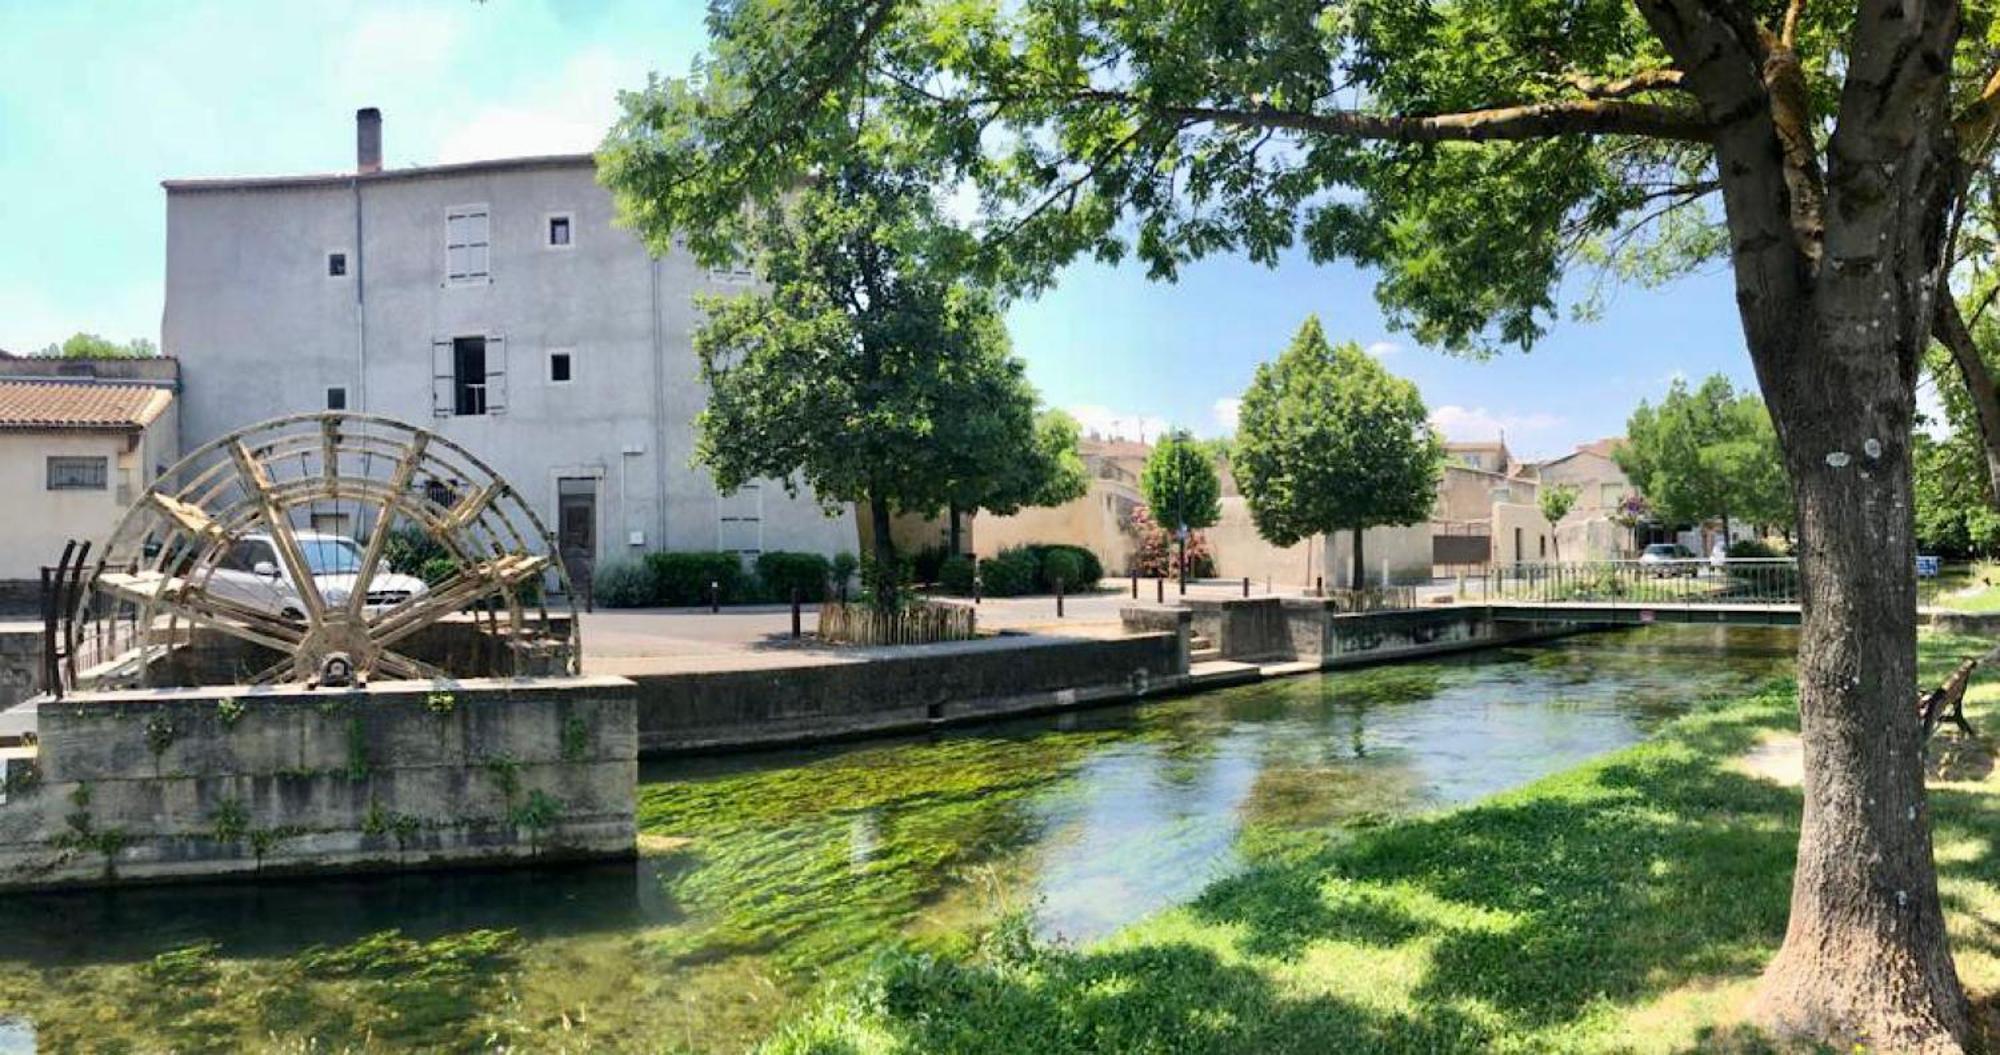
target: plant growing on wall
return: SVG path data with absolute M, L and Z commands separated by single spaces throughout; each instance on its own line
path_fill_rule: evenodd
M 1428 519 L 1434 506 L 1443 453 L 1415 384 L 1395 376 L 1353 342 L 1330 346 L 1316 316 L 1308 316 L 1288 347 L 1275 361 L 1261 364 L 1243 398 L 1231 465 L 1260 535 L 1277 546 L 1289 546 L 1304 538 L 1347 529 L 1353 536 L 1351 583 L 1358 589 L 1366 580 L 1363 539 L 1366 529 L 1380 525 L 1405 525 Z

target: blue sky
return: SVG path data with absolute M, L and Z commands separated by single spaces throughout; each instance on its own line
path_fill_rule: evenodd
M 393 166 L 592 148 L 615 113 L 615 90 L 641 84 L 649 70 L 679 74 L 702 45 L 701 0 L 614 2 L 534 0 L 273 3 L 136 0 L 121 3 L 0 0 L 0 232 L 0 348 L 22 353 L 83 329 L 116 338 L 158 335 L 164 248 L 162 178 L 337 171 L 352 167 L 352 111 L 368 104 L 384 109 L 387 161 Z M 1307 312 L 1318 312 L 1331 336 L 1375 347 L 1391 370 L 1417 381 L 1443 429 L 1454 438 L 1489 438 L 1502 429 L 1519 454 L 1556 454 L 1585 439 L 1617 433 L 1637 400 L 1660 395 L 1672 375 L 1724 372 L 1742 385 L 1752 379 L 1725 276 L 1700 276 L 1661 290 L 1622 289 L 1599 322 L 1561 325 L 1533 352 L 1477 362 L 1450 359 L 1389 331 L 1371 296 L 1372 276 L 1345 266 L 1317 267 L 1298 257 L 1273 270 L 1233 258 L 1188 267 L 1178 285 L 1150 284 L 1137 269 L 1077 265 L 1048 296 L 1011 308 L 1013 339 L 1045 397 L 1101 429 L 1155 434 L 1169 422 L 1216 434 L 1258 361 L 1278 354 Z

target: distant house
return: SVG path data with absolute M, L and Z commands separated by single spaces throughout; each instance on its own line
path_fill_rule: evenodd
M 179 454 L 175 396 L 177 373 L 173 360 L 64 360 L 15 357 L 0 362 L 0 491 L 9 501 L 7 516 L 0 518 L 0 578 L 13 608 L 35 595 L 42 567 L 55 565 L 68 538 L 89 539 L 101 545 L 130 504 Z

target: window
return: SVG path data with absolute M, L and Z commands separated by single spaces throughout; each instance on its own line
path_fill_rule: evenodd
M 344 277 L 348 274 L 347 255 L 344 251 L 332 251 L 327 254 L 327 277 Z
M 754 279 L 754 272 L 749 261 L 739 258 L 725 266 L 711 269 L 709 273 L 714 281 L 731 283 L 748 283 Z
M 266 564 L 276 568 L 276 555 L 268 543 L 258 540 L 243 540 L 235 543 L 218 563 L 220 569 L 247 573 L 254 572 L 259 564 Z
M 347 409 L 347 394 L 344 386 L 334 386 L 326 388 L 326 396 L 325 403 L 326 409 L 335 411 Z
M 433 344 L 433 414 L 438 417 L 490 415 L 504 412 L 507 394 L 505 340 L 499 335 L 473 335 L 434 339 Z
M 482 415 L 487 412 L 486 385 L 486 352 L 484 339 L 479 337 L 461 337 L 453 340 L 453 414 L 460 416 Z
M 553 213 L 546 217 L 545 245 L 549 248 L 558 249 L 567 249 L 573 245 L 573 216 L 568 213 Z
M 108 477 L 108 458 L 101 456 L 48 456 L 47 461 L 47 490 L 106 490 Z
M 572 379 L 572 353 L 566 350 L 551 351 L 549 355 L 549 381 L 554 384 L 568 384 Z
M 754 556 L 762 551 L 762 491 L 759 484 L 749 483 L 733 493 L 718 496 L 718 549 L 744 556 Z
M 448 285 L 482 284 L 490 281 L 489 264 L 489 213 L 486 205 L 458 206 L 447 210 L 446 255 L 446 278 Z

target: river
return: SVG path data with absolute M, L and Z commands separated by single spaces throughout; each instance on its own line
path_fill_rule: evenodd
M 1369 670 L 1283 679 L 1177 699 L 853 745 L 650 763 L 641 769 L 639 862 L 573 868 L 0 896 L 0 1055 L 33 1051 L 368 1050 L 447 1049 L 736 1051 L 756 1041 L 818 982 L 848 972 L 889 941 L 962 948 L 966 932 L 1004 912 L 1026 912 L 1045 936 L 1083 942 L 1191 896 L 1211 879 L 1339 828 L 1478 799 L 1630 743 L 1702 699 L 1737 695 L 1791 669 L 1794 631 L 1751 628 L 1652 627 Z

